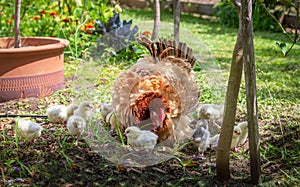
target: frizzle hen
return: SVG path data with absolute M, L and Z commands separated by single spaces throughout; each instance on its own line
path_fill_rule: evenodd
M 194 79 L 195 75 L 193 68 L 196 62 L 192 49 L 182 42 L 178 44 L 174 41 L 169 40 L 165 40 L 158 42 L 153 42 L 145 37 L 136 39 L 138 42 L 146 47 L 150 52 L 151 56 L 144 55 L 144 57 L 139 59 L 128 71 L 120 75 L 113 86 L 112 95 L 112 105 L 119 122 L 123 131 L 128 127 L 133 125 L 137 126 L 143 130 L 150 130 L 158 135 L 158 143 L 165 142 L 169 145 L 173 145 L 178 142 L 189 139 L 193 132 L 189 125 L 191 120 L 188 116 L 196 107 L 199 96 L 199 92 L 198 87 Z

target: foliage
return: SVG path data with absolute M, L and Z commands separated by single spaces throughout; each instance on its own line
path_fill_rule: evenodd
M 54 1 L 50 0 L 44 1 L 39 0 L 35 1 L 23 0 L 21 8 L 21 36 L 43 36 L 64 38 L 69 40 L 70 44 L 66 51 L 66 55 L 72 58 L 81 58 L 83 53 L 96 42 L 99 37 L 106 33 L 106 32 L 99 32 L 99 26 L 105 27 L 107 32 L 123 26 L 122 22 L 120 22 L 120 17 L 117 26 L 114 19 L 117 14 L 118 18 L 122 10 L 119 5 L 113 5 L 109 0 L 101 1 L 89 1 L 85 0 L 71 1 Z M 13 1 L 6 1 L 0 0 L 0 36 L 13 37 L 13 18 L 14 6 Z
M 271 0 L 267 0 L 262 2 L 256 1 L 254 1 L 253 6 L 253 29 L 256 30 L 271 30 L 275 31 L 277 30 L 277 26 L 276 22 L 272 19 L 266 11 L 266 10 L 259 7 L 260 3 L 264 3 L 268 8 L 273 10 L 275 11 L 273 13 L 276 18 L 279 19 L 282 12 L 282 10 L 274 10 L 275 6 L 279 3 L 278 2 Z M 218 8 L 218 10 L 216 14 L 222 24 L 227 25 L 225 26 L 235 27 L 237 28 L 239 23 L 238 18 L 237 9 L 230 0 L 220 0 L 222 1 L 216 4 L 216 8 Z

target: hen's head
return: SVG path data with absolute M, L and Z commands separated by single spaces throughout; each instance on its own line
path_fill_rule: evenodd
M 151 100 L 149 104 L 150 118 L 155 128 L 156 127 L 162 127 L 164 119 L 165 119 L 166 115 L 166 108 L 163 102 L 160 98 L 155 98 Z

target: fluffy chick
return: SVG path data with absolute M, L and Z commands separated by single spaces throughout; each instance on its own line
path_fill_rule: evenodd
M 60 105 L 54 105 L 47 109 L 46 114 L 48 117 L 51 123 L 62 123 L 66 121 L 67 121 L 68 116 L 67 115 L 66 108 L 67 110 L 66 106 Z
M 248 123 L 245 121 L 240 123 L 236 126 L 240 127 L 241 131 L 241 134 L 239 138 L 239 142 L 237 143 L 242 144 L 244 144 L 246 141 L 248 137 Z
M 89 101 L 84 101 L 80 103 L 78 108 L 75 110 L 73 115 L 79 116 L 86 120 L 90 120 L 92 117 L 92 112 L 91 110 L 93 107 L 92 103 Z
M 107 121 L 106 120 L 106 116 L 113 111 L 112 105 L 111 104 L 103 103 L 101 104 L 100 113 L 102 117 L 105 121 L 105 122 L 109 122 Z
M 67 126 L 68 132 L 72 135 L 77 136 L 82 135 L 86 127 L 86 123 L 85 119 L 84 119 L 80 116 L 79 116 L 74 115 L 70 117 L 67 122 Z
M 73 115 L 74 110 L 78 108 L 78 105 L 74 104 L 71 104 L 67 106 L 67 107 L 63 105 L 57 105 L 51 106 L 51 107 L 47 109 L 46 114 L 48 117 L 50 121 L 50 122 L 55 123 L 65 123 L 70 116 Z
M 146 149 L 154 149 L 154 148 L 157 143 L 158 136 L 154 133 L 150 131 L 140 130 L 138 127 L 134 126 L 129 126 L 131 127 L 127 127 L 125 131 L 125 135 L 127 136 L 127 144 L 137 147 L 142 147 Z
M 17 134 L 18 132 L 18 136 L 22 137 L 28 140 L 29 141 L 31 141 L 41 136 L 41 132 L 43 129 L 40 124 L 34 122 L 29 120 L 26 120 L 22 118 L 20 119 L 19 119 L 17 123 L 18 129 Z
M 78 107 L 78 105 L 73 103 L 69 105 L 68 105 L 66 110 L 67 114 L 67 118 L 68 118 L 74 114 L 74 112 Z
M 200 127 L 204 127 L 207 131 L 208 129 L 209 124 L 208 121 L 205 119 L 201 119 L 199 120 L 198 120 L 196 124 L 196 128 Z
M 217 150 L 219 140 L 220 134 L 218 134 L 210 138 L 210 144 L 212 149 L 216 151 L 216 148 Z
M 231 149 L 236 149 L 234 148 L 238 145 L 240 137 L 242 133 L 242 131 L 240 127 L 236 126 L 234 126 L 233 134 L 232 136 Z
M 199 112 L 199 118 L 202 119 L 206 119 L 213 122 L 213 124 L 220 128 L 220 126 L 215 121 L 223 118 L 224 109 L 224 105 L 210 104 L 205 104 L 201 106 Z
M 237 145 L 238 145 L 240 136 L 241 136 L 241 131 L 240 127 L 236 126 L 234 126 L 234 128 L 232 138 L 231 144 L 230 148 L 234 150 Z M 220 134 L 218 134 L 216 135 L 211 138 L 210 139 L 210 144 L 212 149 L 216 150 L 216 149 L 218 145 Z
M 210 142 L 210 132 L 208 130 L 201 126 L 198 126 L 194 132 L 192 136 L 192 141 L 194 145 L 198 147 L 198 149 L 199 153 L 203 153 L 208 147 Z

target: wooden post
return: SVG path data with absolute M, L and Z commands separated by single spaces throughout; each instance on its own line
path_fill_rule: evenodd
M 229 78 L 227 88 L 225 102 L 225 108 L 224 113 L 223 124 L 221 130 L 220 137 L 217 150 L 217 157 L 216 161 L 217 171 L 217 181 L 224 182 L 230 179 L 229 161 L 230 151 L 230 145 L 232 140 L 233 128 L 235 121 L 237 102 L 240 87 L 243 68 L 243 43 L 241 21 L 241 10 L 240 12 L 241 7 L 240 3 L 239 3 L 234 0 L 231 1 L 235 4 L 239 11 L 239 25 L 238 34 L 237 38 L 232 57 L 232 61 L 231 65 Z
M 174 37 L 177 43 L 179 42 L 180 28 L 180 11 L 181 13 L 180 6 L 180 0 L 174 0 L 173 14 L 174 18 Z
M 158 40 L 159 31 L 160 23 L 160 5 L 159 0 L 155 0 L 154 9 L 155 10 L 154 13 L 154 25 L 152 34 L 151 39 L 152 41 L 157 40 Z
M 258 185 L 260 178 L 260 161 L 259 142 L 258 119 L 257 111 L 258 112 L 257 106 L 256 91 L 256 82 L 255 63 L 254 54 L 253 33 L 252 10 L 252 0 L 242 0 L 242 22 L 243 44 L 244 48 L 243 54 L 244 70 L 245 76 L 247 103 L 247 114 L 248 124 L 249 140 L 250 158 L 251 176 L 251 180 L 253 185 Z
M 20 48 L 21 46 L 20 28 L 20 14 L 21 4 L 21 0 L 15 0 L 15 6 L 14 23 L 14 47 L 16 48 Z

